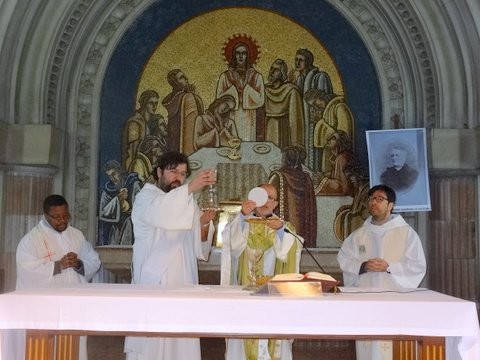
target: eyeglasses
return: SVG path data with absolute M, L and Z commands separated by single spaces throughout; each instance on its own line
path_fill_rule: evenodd
M 71 217 L 71 215 L 69 214 L 63 215 L 59 215 L 53 216 L 47 213 L 44 213 L 54 221 L 56 222 L 65 221 L 69 221 Z
M 378 196 L 369 196 L 368 199 L 369 202 L 374 202 L 372 201 L 379 203 L 383 202 L 384 201 L 388 201 L 388 199 L 384 197 Z

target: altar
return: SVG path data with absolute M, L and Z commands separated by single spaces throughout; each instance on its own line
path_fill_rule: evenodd
M 151 285 L 111 284 L 84 284 L 57 288 L 46 288 L 16 291 L 0 295 L 0 336 L 4 336 L 12 329 L 42 330 L 47 335 L 63 334 L 86 335 L 91 334 L 199 337 L 254 337 L 348 339 L 397 339 L 416 340 L 419 344 L 421 359 L 439 360 L 445 357 L 428 357 L 426 349 L 430 346 L 434 347 L 446 340 L 446 360 L 456 359 L 471 360 L 480 358 L 480 332 L 475 303 L 424 289 L 415 289 L 403 292 L 381 292 L 373 291 L 361 292 L 325 293 L 316 297 L 278 296 L 256 296 L 238 287 L 228 287 L 201 285 L 173 288 L 163 288 Z

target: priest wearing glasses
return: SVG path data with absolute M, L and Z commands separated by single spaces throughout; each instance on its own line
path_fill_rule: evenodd
M 368 191 L 368 207 L 370 215 L 365 221 L 363 225 L 346 238 L 337 256 L 338 261 L 343 273 L 344 286 L 351 287 L 379 288 L 388 291 L 418 287 L 426 273 L 426 261 L 421 241 L 417 233 L 404 219 L 400 214 L 392 214 L 396 199 L 396 192 L 387 185 L 375 185 Z M 356 341 L 357 360 L 363 360 L 392 359 L 392 341 Z

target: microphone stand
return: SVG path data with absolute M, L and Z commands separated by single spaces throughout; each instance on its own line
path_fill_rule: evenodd
M 327 274 L 326 272 L 313 255 L 309 250 L 306 246 L 305 248 L 304 242 L 301 238 L 289 230 L 288 228 L 284 227 L 284 231 L 292 235 L 301 243 L 303 247 L 311 258 L 313 259 L 317 266 L 321 269 L 322 273 Z

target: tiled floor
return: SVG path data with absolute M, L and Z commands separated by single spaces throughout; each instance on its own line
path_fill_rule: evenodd
M 298 360 L 355 360 L 355 349 L 353 341 L 335 341 L 321 340 L 317 341 L 311 340 L 295 340 L 293 347 L 293 359 Z M 123 352 L 123 337 L 105 336 L 92 336 L 88 338 L 89 360 L 124 360 L 125 356 Z M 202 360 L 220 360 L 224 359 L 224 338 L 201 338 L 202 352 Z M 189 360 L 187 359 L 170 359 L 173 360 Z

